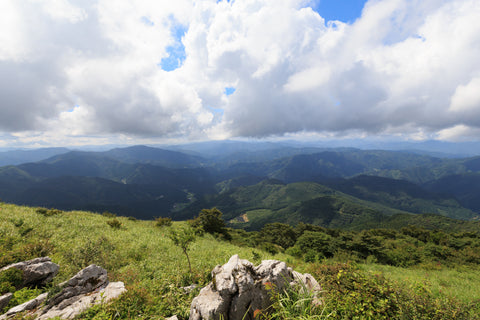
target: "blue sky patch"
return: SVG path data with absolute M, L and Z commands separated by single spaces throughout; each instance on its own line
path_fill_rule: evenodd
M 360 17 L 364 6 L 367 0 L 317 0 L 312 7 L 318 14 L 324 18 L 326 22 L 334 20 L 338 20 L 347 23 L 353 23 L 356 19 Z
M 185 47 L 182 42 L 182 38 L 185 34 L 187 32 L 188 28 L 182 25 L 173 23 L 174 25 L 171 31 L 173 37 L 175 41 L 173 45 L 167 47 L 167 53 L 170 55 L 167 57 L 162 59 L 158 66 L 160 66 L 162 70 L 167 71 L 172 71 L 182 66 L 186 58 Z
M 224 113 L 224 109 L 220 108 L 215 108 L 208 106 L 207 107 L 211 113 L 212 113 L 214 117 L 212 123 L 215 124 L 220 123 L 222 120 Z
M 224 94 L 225 92 L 225 95 L 229 96 L 233 94 L 236 90 L 236 88 L 232 87 L 225 87 Z
M 75 109 L 80 107 L 79 104 L 75 104 L 70 110 L 68 110 L 69 113 L 73 112 Z

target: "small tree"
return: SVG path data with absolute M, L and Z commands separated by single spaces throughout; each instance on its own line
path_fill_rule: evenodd
M 170 230 L 168 237 L 172 240 L 175 245 L 181 248 L 183 252 L 186 256 L 188 261 L 189 269 L 190 273 L 192 273 L 192 270 L 188 252 L 190 245 L 194 242 L 196 238 L 195 235 L 195 231 L 191 228 L 179 228 L 181 229 L 176 229 Z
M 228 239 L 230 238 L 230 234 L 228 232 L 225 221 L 222 218 L 222 212 L 215 207 L 210 209 L 202 209 L 198 216 L 193 220 L 192 224 L 194 227 L 202 229 L 205 232 L 213 234 L 217 233 L 218 234 L 222 234 Z

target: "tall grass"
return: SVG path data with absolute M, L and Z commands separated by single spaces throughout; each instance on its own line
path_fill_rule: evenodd
M 464 268 L 442 268 L 436 269 L 416 267 L 417 268 L 404 268 L 375 264 L 365 264 L 359 265 L 363 270 L 374 273 L 382 273 L 385 277 L 405 286 L 412 287 L 425 286 L 436 298 L 450 298 L 459 300 L 467 303 L 473 301 L 480 301 L 480 292 L 478 289 L 480 286 L 480 270 L 472 267 Z
M 388 319 L 455 319 L 452 314 L 475 316 L 475 300 L 480 299 L 480 294 L 477 289 L 480 285 L 480 275 L 476 269 L 448 269 L 434 270 L 387 267 L 374 264 L 359 265 L 354 268 L 337 263 L 331 265 L 306 263 L 295 258 L 281 253 L 273 255 L 262 250 L 236 246 L 226 241 L 221 241 L 209 234 L 199 237 L 191 244 L 189 253 L 193 270 L 190 274 L 187 260 L 180 248 L 174 245 L 168 236 L 170 230 L 183 227 L 185 222 L 175 222 L 170 226 L 157 226 L 156 222 L 117 217 L 119 227 L 111 227 L 108 223 L 112 217 L 82 211 L 60 212 L 51 215 L 39 213 L 33 208 L 0 203 L 0 265 L 48 254 L 60 267 L 60 275 L 55 278 L 56 283 L 66 280 L 88 264 L 95 263 L 107 269 L 111 281 L 125 281 L 128 292 L 119 300 L 108 306 L 98 306 L 82 315 L 79 319 L 162 319 L 176 314 L 181 319 L 188 319 L 190 303 L 200 289 L 187 293 L 180 287 L 196 283 L 201 287 L 211 280 L 210 272 L 216 265 L 223 264 L 234 254 L 256 263 L 264 259 L 276 259 L 285 261 L 297 271 L 313 273 L 324 289 L 322 296 L 324 304 L 316 307 L 311 302 L 313 297 L 290 289 L 273 297 L 274 305 L 270 310 L 269 319 L 343 319 L 352 316 L 360 319 L 377 318 L 384 312 Z M 260 309 L 256 316 L 266 316 Z M 27 292 L 19 294 L 27 296 Z

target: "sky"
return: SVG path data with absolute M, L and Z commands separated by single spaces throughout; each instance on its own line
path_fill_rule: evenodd
M 238 138 L 253 139 L 336 139 L 369 138 L 411 140 L 480 141 L 480 0 L 190 0 L 1 0 L 0 5 L 0 147 L 28 147 L 182 142 Z

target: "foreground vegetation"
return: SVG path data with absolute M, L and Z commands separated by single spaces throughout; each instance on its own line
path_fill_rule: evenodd
M 353 244 L 342 248 L 332 230 L 320 229 L 305 225 L 301 233 L 299 227 L 290 229 L 284 225 L 266 226 L 265 232 L 251 233 L 229 230 L 214 223 L 212 229 L 203 228 L 211 216 L 200 216 L 193 225 L 197 228 L 194 236 L 190 233 L 192 226 L 185 222 L 171 222 L 167 220 L 143 221 L 131 218 L 77 211 L 68 212 L 18 206 L 0 203 L 0 268 L 10 263 L 47 255 L 62 267 L 55 281 L 62 282 L 92 262 L 108 269 L 110 281 L 124 281 L 128 290 L 121 298 L 108 306 L 98 306 L 81 315 L 79 319 L 163 319 L 175 314 L 181 319 L 187 319 L 191 301 L 200 289 L 188 293 L 182 288 L 196 282 L 200 288 L 211 280 L 210 272 L 216 264 L 224 264 L 234 253 L 257 264 L 263 259 L 281 259 L 298 271 L 312 273 L 323 287 L 323 305 L 315 307 L 308 303 L 309 296 L 299 296 L 293 291 L 279 294 L 272 291 L 274 302 L 273 309 L 257 311 L 257 318 L 262 319 L 480 319 L 480 293 L 465 288 L 478 288 L 480 284 L 478 261 L 474 259 L 463 264 L 477 249 L 478 239 L 476 233 L 466 233 L 458 237 L 442 234 L 438 245 L 450 253 L 439 265 L 436 261 L 439 257 L 420 254 L 420 263 L 390 263 L 378 258 L 373 251 L 364 252 L 352 250 Z M 405 230 L 394 231 L 395 239 L 388 233 L 379 234 L 373 231 L 352 233 L 352 241 L 363 241 L 369 243 L 381 253 L 387 255 L 389 248 L 397 248 L 397 239 L 412 251 L 399 251 L 410 255 L 428 244 L 412 234 L 417 229 L 412 228 L 409 236 Z M 281 230 L 295 232 L 288 244 L 279 244 L 275 237 L 267 238 L 269 228 L 276 234 Z M 39 289 L 32 288 L 15 291 L 15 300 L 18 304 L 38 294 Z M 15 276 L 1 273 L 0 288 L 6 292 L 16 287 Z M 301 247 L 307 244 L 333 243 L 337 245 L 329 254 L 320 247 Z M 185 248 L 174 238 L 181 239 L 183 230 L 190 230 L 184 234 L 192 237 Z M 332 237 L 319 242 L 304 239 L 310 237 Z M 422 233 L 433 236 L 435 232 L 421 229 Z M 456 255 L 463 250 L 472 254 Z M 462 248 L 453 249 L 452 244 Z

